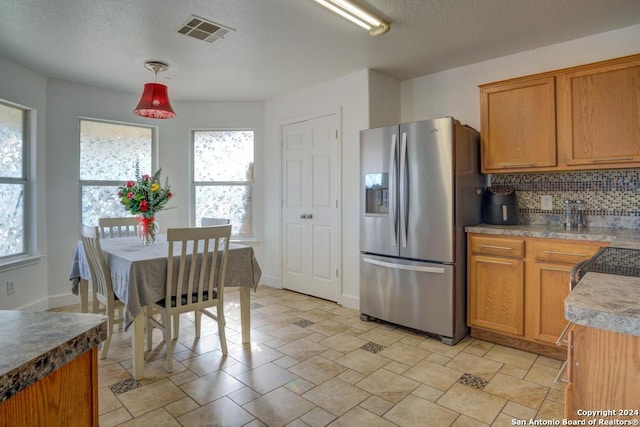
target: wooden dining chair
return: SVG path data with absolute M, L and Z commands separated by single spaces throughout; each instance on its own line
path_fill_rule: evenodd
M 101 239 L 137 236 L 137 231 L 138 221 L 136 217 L 105 217 L 98 219 L 98 225 Z M 96 296 L 96 286 L 92 284 L 92 312 L 97 313 L 103 312 L 99 306 L 99 301 Z M 120 317 L 124 316 L 121 309 L 119 312 Z
M 210 226 L 225 225 L 230 224 L 230 219 L 224 218 L 223 218 L 202 217 L 201 222 L 201 226 Z
M 147 346 L 151 351 L 151 324 L 155 325 L 165 333 L 168 372 L 172 372 L 173 350 L 172 321 L 174 330 L 178 330 L 176 322 L 181 313 L 195 311 L 195 335 L 200 338 L 201 326 L 201 315 L 204 314 L 216 321 L 218 325 L 218 332 L 223 356 L 228 354 L 225 332 L 225 319 L 223 307 L 224 284 L 231 231 L 231 224 L 211 227 L 179 228 L 167 229 L 168 252 L 167 263 L 167 277 L 165 287 L 165 297 L 154 304 L 154 308 L 162 314 L 160 321 L 148 315 L 147 320 Z M 180 254 L 174 256 L 174 248 Z M 215 314 L 208 310 L 216 308 Z
M 100 237 L 103 239 L 107 238 L 122 237 L 137 236 L 137 231 L 138 221 L 136 217 L 115 217 L 111 218 L 98 218 L 98 225 L 100 229 Z
M 99 302 L 105 306 L 105 313 L 108 317 L 108 322 L 107 339 L 104 341 L 100 356 L 101 359 L 106 359 L 113 331 L 113 327 L 117 324 L 122 325 L 123 321 L 122 315 L 116 320 L 115 313 L 116 308 L 120 309 L 121 314 L 125 304 L 114 295 L 110 269 L 104 257 L 101 247 L 98 227 L 83 226 L 82 231 L 82 242 L 85 255 L 88 262 L 91 277 L 95 290 L 95 296 Z

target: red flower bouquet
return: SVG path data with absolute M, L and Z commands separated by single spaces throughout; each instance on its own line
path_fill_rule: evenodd
M 124 186 L 118 187 L 118 195 L 122 204 L 128 212 L 139 217 L 139 234 L 144 243 L 152 243 L 155 239 L 155 234 L 157 230 L 157 224 L 154 222 L 156 213 L 164 209 L 172 195 L 167 177 L 164 187 L 160 183 L 161 168 L 152 175 L 145 174 L 140 176 L 138 163 L 136 165 L 136 181 L 127 181 Z

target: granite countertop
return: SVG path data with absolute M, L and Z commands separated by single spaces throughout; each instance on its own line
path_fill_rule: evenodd
M 626 334 L 640 336 L 640 278 L 634 277 L 588 272 L 565 300 L 565 318 L 573 323 Z
M 540 225 L 490 225 L 482 224 L 474 226 L 467 226 L 464 231 L 472 233 L 540 238 L 546 238 L 576 240 L 595 241 L 611 243 L 615 241 L 615 246 L 622 247 L 640 248 L 640 230 L 617 229 L 603 228 L 590 228 L 566 230 L 563 226 Z
M 577 285 L 565 300 L 565 319 L 578 324 L 616 332 L 640 336 L 640 278 L 627 276 L 588 272 Z M 483 225 L 465 227 L 466 232 L 499 235 L 608 242 L 613 247 L 640 249 L 640 230 L 596 228 L 587 228 L 580 230 L 566 230 L 562 227 L 542 225 L 523 225 L 505 226 Z
M 92 314 L 0 310 L 0 371 L 0 402 L 4 401 L 34 383 L 42 379 L 54 371 L 105 340 L 107 336 L 107 316 Z

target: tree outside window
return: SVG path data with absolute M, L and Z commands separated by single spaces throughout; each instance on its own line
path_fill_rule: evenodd
M 192 132 L 193 146 L 193 187 L 195 206 L 195 223 L 200 226 L 203 217 L 222 218 L 230 219 L 232 226 L 232 235 L 241 238 L 250 238 L 254 236 L 253 227 L 253 206 L 252 197 L 254 181 L 254 130 L 203 130 Z
M 82 224 L 97 226 L 99 217 L 125 217 L 129 215 L 120 203 L 118 195 L 118 187 L 123 185 L 125 181 L 134 179 L 137 160 L 141 173 L 151 173 L 154 147 L 154 132 L 152 128 L 135 125 L 105 122 L 93 120 L 80 119 L 80 175 Z
M 27 110 L 0 103 L 0 259 L 8 257 L 27 254 L 28 250 L 26 234 L 28 227 L 27 219 L 25 214 L 27 210 L 25 194 L 28 187 L 27 170 L 27 126 L 29 114 Z

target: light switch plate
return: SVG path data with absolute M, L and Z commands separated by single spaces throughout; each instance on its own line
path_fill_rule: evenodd
M 541 198 L 541 209 L 544 210 L 552 210 L 553 208 L 553 200 L 551 195 L 542 195 Z

